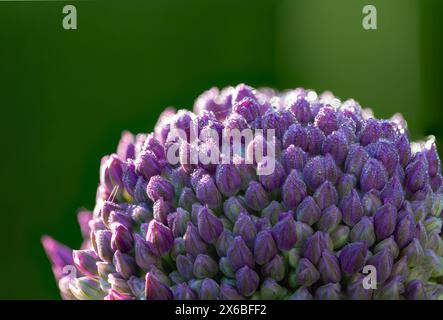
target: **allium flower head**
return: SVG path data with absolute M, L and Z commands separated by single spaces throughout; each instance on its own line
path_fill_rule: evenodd
M 81 211 L 78 218 L 84 240 L 79 250 L 72 250 L 45 235 L 42 240 L 63 299 L 104 299 L 108 300 L 159 299 L 443 299 L 443 251 L 442 226 L 443 194 L 441 166 L 435 141 L 432 137 L 424 142 L 411 143 L 405 120 L 398 113 L 390 120 L 379 120 L 353 100 L 342 102 L 329 93 L 318 96 L 314 91 L 299 89 L 278 93 L 269 89 L 255 89 L 243 84 L 221 90 L 212 87 L 195 101 L 194 111 L 167 109 L 162 113 L 152 133 L 133 135 L 125 130 L 115 153 L 102 158 L 95 208 L 92 212 Z M 373 266 L 375 286 L 367 288 L 366 266 Z

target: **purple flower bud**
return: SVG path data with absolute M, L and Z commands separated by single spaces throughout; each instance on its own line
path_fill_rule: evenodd
M 225 230 L 219 236 L 215 246 L 216 248 L 217 254 L 221 257 L 222 257 L 226 256 L 229 248 L 234 240 L 234 236 L 231 231 Z
M 396 263 L 394 263 L 391 273 L 391 277 L 394 277 L 399 276 L 404 280 L 406 280 L 408 278 L 409 272 L 409 268 L 407 264 L 407 258 L 406 256 L 402 256 Z
M 228 250 L 227 255 L 234 269 L 237 270 L 244 266 L 248 266 L 252 268 L 254 267 L 254 259 L 253 255 L 251 251 L 248 247 L 243 239 L 239 236 L 237 236 L 232 243 Z
M 166 158 L 165 153 L 164 145 L 159 142 L 152 134 L 148 134 L 144 142 L 143 149 L 145 150 L 149 150 L 154 153 L 158 160 L 163 160 Z
M 294 115 L 290 112 L 285 110 L 281 110 L 275 111 L 277 110 L 270 109 L 263 115 L 261 125 L 262 123 L 262 128 L 265 132 L 271 129 L 275 130 L 276 137 L 279 139 L 282 139 L 289 126 L 293 124 L 295 121 Z
M 119 224 L 114 228 L 111 240 L 111 248 L 114 250 L 118 250 L 124 253 L 128 252 L 132 249 L 133 245 L 133 240 L 131 232 L 123 225 Z
M 152 215 L 151 209 L 147 204 L 143 203 L 136 205 L 130 205 L 127 210 L 133 221 L 139 224 L 145 223 L 153 218 L 153 213 Z
M 242 183 L 241 176 L 238 170 L 234 165 L 230 164 L 218 164 L 215 175 L 216 183 L 218 188 L 223 195 L 228 197 L 236 194 L 240 190 Z
M 317 227 L 320 231 L 325 232 L 330 232 L 335 229 L 336 226 L 340 223 L 342 218 L 342 214 L 340 210 L 334 205 L 329 207 L 322 212 L 319 221 L 318 219 Z M 299 217 L 298 220 L 300 220 Z
M 122 293 L 119 292 L 113 289 L 110 289 L 108 293 L 108 294 L 102 299 L 111 301 L 114 300 L 134 300 L 134 297 L 130 295 Z
M 311 120 L 311 110 L 309 102 L 305 99 L 301 97 L 300 97 L 296 100 L 291 102 L 291 103 L 288 107 L 289 111 L 290 110 L 297 120 L 299 122 L 305 125 Z
M 342 199 L 348 195 L 355 187 L 357 184 L 357 178 L 352 174 L 344 174 L 339 180 L 337 184 L 337 188 L 338 194 L 340 199 Z
M 135 156 L 135 146 L 134 144 L 135 140 L 133 134 L 132 135 L 129 131 L 125 131 L 121 133 L 121 138 L 118 145 L 117 150 L 117 154 L 120 159 L 124 161 L 128 159 L 133 159 Z
M 430 234 L 431 233 L 435 231 L 439 231 L 440 232 L 442 228 L 442 220 L 436 217 L 428 217 L 424 222 L 424 226 L 426 230 L 426 232 Z
M 166 201 L 165 201 L 163 197 L 161 197 L 155 201 L 153 205 L 153 216 L 157 221 L 162 223 L 165 224 L 167 223 L 167 217 L 169 213 L 173 212 L 174 209 L 170 202 Z
M 201 253 L 206 253 L 207 251 L 207 245 L 202 239 L 199 234 L 198 229 L 190 222 L 188 222 L 188 227 L 184 236 L 183 236 L 185 248 L 186 248 L 186 252 L 194 256 L 196 256 Z
M 328 283 L 328 284 L 321 286 L 316 290 L 315 295 L 315 299 L 318 300 L 340 300 L 341 298 L 341 287 L 339 283 Z
M 372 189 L 382 190 L 386 184 L 388 176 L 386 170 L 381 162 L 375 159 L 370 158 L 365 164 L 362 171 L 360 178 L 360 184 L 362 191 L 366 192 Z
M 319 208 L 322 210 L 327 208 L 333 205 L 336 205 L 338 201 L 338 196 L 337 192 L 335 188 L 330 181 L 325 181 L 315 192 L 314 194 L 314 198 L 317 203 Z
M 101 173 L 101 183 L 106 186 L 110 191 L 116 186 L 120 186 L 122 183 L 122 162 L 116 154 L 112 154 L 112 155 L 106 158 L 102 164 L 100 169 Z
M 268 278 L 263 281 L 259 293 L 260 299 L 267 300 L 275 300 L 284 299 L 286 294 L 287 294 L 287 289 L 278 284 L 277 281 L 271 278 Z
M 348 241 L 350 230 L 348 226 L 340 225 L 332 231 L 330 236 L 333 244 L 333 248 L 336 249 L 334 250 L 339 249 L 345 245 Z
M 351 300 L 372 300 L 373 293 L 373 289 L 365 289 L 363 285 L 363 281 L 365 276 L 361 274 L 355 274 L 351 279 L 347 286 L 346 291 L 347 298 Z
M 94 277 L 98 275 L 98 272 L 96 263 L 100 261 L 99 257 L 96 254 L 93 250 L 73 250 L 72 255 L 75 266 L 84 274 L 88 276 Z
M 168 276 L 174 285 L 177 285 L 185 282 L 186 280 L 178 271 L 174 271 L 170 273 L 169 274 Z
M 297 220 L 307 224 L 311 226 L 319 220 L 321 214 L 321 210 L 312 196 L 307 196 L 300 204 L 297 208 L 296 212 L 296 216 Z
M 286 177 L 285 170 L 280 162 L 276 160 L 274 162 L 274 169 L 271 174 L 262 175 L 261 172 L 263 172 L 262 169 L 266 169 L 268 166 L 268 160 L 258 163 L 257 168 L 259 175 L 259 179 L 265 190 L 269 192 L 274 192 L 282 186 L 284 182 Z
M 323 250 L 323 251 L 318 264 L 318 270 L 323 283 L 328 283 L 332 282 L 333 283 L 340 282 L 341 278 L 341 272 L 339 262 L 337 257 L 333 253 L 328 250 Z
M 217 208 L 221 205 L 222 197 L 214 182 L 213 178 L 209 174 L 204 174 L 198 181 L 195 188 L 197 198 L 200 202 L 205 204 L 212 209 Z
M 215 243 L 223 230 L 223 225 L 222 223 L 207 206 L 203 206 L 198 212 L 197 221 L 198 230 L 201 237 L 205 242 L 210 243 Z
M 145 282 L 143 278 L 139 278 L 134 276 L 130 277 L 130 278 L 127 283 L 133 295 L 139 299 L 144 297 L 145 286 Z
M 156 265 L 160 263 L 158 259 L 154 254 L 149 247 L 147 243 L 140 235 L 136 234 L 135 235 L 135 260 L 138 266 L 144 270 L 148 270 L 150 269 L 152 265 Z
M 421 264 L 424 257 L 424 251 L 418 239 L 414 238 L 401 252 L 401 255 L 407 257 L 407 262 L 408 266 L 413 267 L 417 266 Z
M 378 209 L 374 216 L 374 223 L 375 233 L 378 240 L 382 240 L 392 235 L 395 229 L 397 217 L 397 212 L 396 208 L 392 205 L 388 203 L 384 205 Z
M 244 117 L 248 123 L 251 122 L 257 118 L 260 114 L 260 110 L 259 106 L 257 102 L 253 97 L 249 97 L 245 96 L 245 97 L 239 100 L 235 101 L 232 107 L 232 111 Z M 239 99 L 239 95 L 237 99 Z
M 200 289 L 200 293 L 199 298 L 201 300 L 217 300 L 219 296 L 220 291 L 219 286 L 213 279 L 207 278 L 202 281 Z
M 134 190 L 134 197 L 137 202 L 144 202 L 149 201 L 148 195 L 147 195 L 146 191 L 148 184 L 147 182 L 143 177 L 139 176 L 136 184 Z
M 409 192 L 413 193 L 425 187 L 425 186 L 428 181 L 428 166 L 426 158 L 423 154 L 417 154 L 414 160 L 408 164 L 405 170 L 405 181 L 404 183 L 406 188 Z
M 137 157 L 135 161 L 135 170 L 138 175 L 141 175 L 147 180 L 156 175 L 160 174 L 162 168 L 156 156 L 152 151 L 148 150 L 143 150 Z
M 114 273 L 116 272 L 115 268 L 112 263 L 111 263 L 99 261 L 97 263 L 96 261 L 97 271 L 99 277 L 106 279 L 108 278 L 109 274 Z
M 399 248 L 397 244 L 394 239 L 394 235 L 389 237 L 379 242 L 374 248 L 373 252 L 376 254 L 381 251 L 388 249 L 392 257 L 395 259 L 398 257 L 399 253 Z
M 72 249 L 71 249 L 48 236 L 44 236 L 41 240 L 44 249 L 52 265 L 52 269 L 55 276 L 58 281 L 63 275 L 63 268 L 67 265 L 73 265 Z
M 399 179 L 395 174 L 386 185 L 381 194 L 381 200 L 382 198 L 384 204 L 389 203 L 393 204 L 398 209 L 400 209 L 402 204 L 403 204 L 404 198 L 404 194 L 403 190 L 402 185 Z
M 241 236 L 251 249 L 253 245 L 257 232 L 255 225 L 250 216 L 246 213 L 241 213 L 238 218 L 234 225 L 233 231 L 234 235 L 239 236 Z
M 240 83 L 235 89 L 232 95 L 232 101 L 234 102 L 238 102 L 242 100 L 247 97 L 253 99 L 255 99 L 255 90 L 249 86 L 243 83 Z
M 412 216 L 411 215 L 407 215 L 398 222 L 394 233 L 395 237 L 395 240 L 401 250 L 403 248 L 410 243 L 410 242 L 415 236 L 416 229 L 415 222 Z
M 233 267 L 230 261 L 227 257 L 222 257 L 219 261 L 219 268 L 222 273 L 227 277 L 230 278 L 234 278 L 235 276 L 235 272 Z
M 240 295 L 236 289 L 232 286 L 228 284 L 222 283 L 220 286 L 220 299 L 223 300 L 242 300 L 245 298 L 244 297 Z
M 426 143 L 424 152 L 428 163 L 428 171 L 430 176 L 432 177 L 436 175 L 437 173 L 441 172 L 441 164 L 437 150 L 434 138 L 430 138 Z
M 135 274 L 137 270 L 136 263 L 133 257 L 117 250 L 114 254 L 113 261 L 116 270 L 123 278 L 127 279 L 131 276 Z
M 369 159 L 369 155 L 365 149 L 361 146 L 357 144 L 354 144 L 349 147 L 349 151 L 346 159 L 345 166 L 345 172 L 355 175 L 357 177 L 359 177 L 363 168 L 365 164 L 368 160 Z
M 114 253 L 111 246 L 112 233 L 108 230 L 99 230 L 94 233 L 94 235 L 96 248 L 95 252 L 96 251 L 101 260 L 108 262 L 112 262 L 112 260 Z
M 69 290 L 76 299 L 81 300 L 99 300 L 103 299 L 105 295 L 102 289 L 101 290 L 100 284 L 96 279 L 85 277 L 78 278 L 73 278 L 69 283 Z
M 111 288 L 119 292 L 128 294 L 132 292 L 128 284 L 128 280 L 124 278 L 118 273 L 112 273 L 108 275 L 107 282 L 110 284 Z
M 151 178 L 150 179 L 146 189 L 148 196 L 151 200 L 155 202 L 160 198 L 164 198 L 167 201 L 172 201 L 175 196 L 174 188 L 172 184 L 167 180 L 161 176 L 158 175 Z
M 196 278 L 200 279 L 209 278 L 213 278 L 217 275 L 218 271 L 218 265 L 212 258 L 207 255 L 201 254 L 199 254 L 196 258 L 193 267 L 193 274 Z
M 114 229 L 117 225 L 124 225 L 128 230 L 132 230 L 132 224 L 133 222 L 131 216 L 124 211 L 111 211 L 110 215 L 109 216 L 107 224 L 110 229 Z
M 302 249 L 302 255 L 306 258 L 310 260 L 313 264 L 317 264 L 322 254 L 323 250 L 328 248 L 327 240 L 326 239 L 325 234 L 319 231 L 317 231 L 306 240 Z
M 333 107 L 329 106 L 324 106 L 324 107 L 320 109 L 315 118 L 314 124 L 323 131 L 326 136 L 330 134 L 334 131 L 338 129 L 337 117 L 336 112 Z
M 236 285 L 238 289 L 238 290 L 242 295 L 247 297 L 253 295 L 257 289 L 260 281 L 260 279 L 256 272 L 248 266 L 244 266 L 237 271 L 235 276 L 236 280 Z
M 170 289 L 157 278 L 152 272 L 148 272 L 146 275 L 145 290 L 145 295 L 146 299 L 151 300 L 169 300 L 173 299 L 173 295 Z
M 128 193 L 132 196 L 134 196 L 135 188 L 138 178 L 138 177 L 135 171 L 135 166 L 134 162 L 130 159 L 126 162 L 122 163 L 122 182 L 123 186 Z
M 365 215 L 369 216 L 373 216 L 382 205 L 383 204 L 380 198 L 380 192 L 374 189 L 372 189 L 364 195 L 361 201 L 363 206 L 364 212 Z
M 376 240 L 373 223 L 371 219 L 365 216 L 353 227 L 350 234 L 350 238 L 352 242 L 355 242 L 364 241 L 368 247 L 370 247 L 374 244 Z
M 268 219 L 273 226 L 276 222 L 277 224 L 279 214 L 281 214 L 284 210 L 283 206 L 278 202 L 274 200 L 268 205 L 268 206 L 261 211 L 261 216 Z
M 183 208 L 188 211 L 191 211 L 192 209 L 192 205 L 196 202 L 198 202 L 197 198 L 195 194 L 190 187 L 186 187 L 184 188 L 183 188 L 179 198 L 179 206 Z
M 292 171 L 287 177 L 282 189 L 282 198 L 283 202 L 288 209 L 296 209 L 302 200 L 306 197 L 307 193 L 307 189 L 305 184 L 302 179 L 301 180 L 296 171 Z
M 404 291 L 404 288 L 401 277 L 394 277 L 383 285 L 382 287 L 378 289 L 375 293 L 374 299 L 377 300 L 399 300 Z
M 261 185 L 261 184 L 255 181 L 251 181 L 245 193 L 245 201 L 247 204 L 252 210 L 259 211 L 266 207 L 269 203 L 269 200 L 268 195 Z
M 323 143 L 325 139 L 325 135 L 322 130 L 321 131 L 318 127 L 311 125 L 313 124 L 309 124 L 305 127 L 306 137 L 306 147 L 304 148 L 303 149 L 310 154 L 314 155 L 316 154 L 320 154 Z
M 168 227 L 161 223 L 155 220 L 151 220 L 149 224 L 148 230 L 146 236 L 146 240 L 152 252 L 158 256 L 161 256 L 170 250 L 172 246 L 174 238 L 171 231 Z
M 406 133 L 404 134 L 403 134 L 397 139 L 396 143 L 396 147 L 398 152 L 400 164 L 404 167 L 409 163 L 409 160 L 411 156 L 411 149 L 409 139 Z
M 370 265 L 374 266 L 377 272 L 377 282 L 380 283 L 384 283 L 389 277 L 391 273 L 394 261 L 390 251 L 387 247 L 385 249 L 379 252 L 374 255 L 368 260 L 367 264 Z
M 176 266 L 178 271 L 185 279 L 189 280 L 193 278 L 193 268 L 194 264 L 191 256 L 185 255 L 178 255 L 176 261 Z
M 426 247 L 434 251 L 437 255 L 442 256 L 443 254 L 443 240 L 438 231 L 432 231 L 434 232 L 430 233 L 426 244 Z
M 189 286 L 185 283 L 182 283 L 178 285 L 173 292 L 173 296 L 175 300 L 194 300 L 198 297 L 196 295 Z
M 235 223 L 238 217 L 241 212 L 246 212 L 246 211 L 238 197 L 229 197 L 223 204 L 223 210 L 225 215 L 231 222 Z
M 296 221 L 295 223 L 296 229 L 296 240 L 295 247 L 300 248 L 305 242 L 314 232 L 312 228 L 308 225 L 300 221 Z
M 349 147 L 347 138 L 343 131 L 339 130 L 328 135 L 323 143 L 322 148 L 322 154 L 330 154 L 339 165 L 344 162 L 347 156 Z
M 399 157 L 396 149 L 394 145 L 390 142 L 386 140 L 381 140 L 374 143 L 369 144 L 366 148 L 370 156 L 376 159 L 382 163 L 390 177 L 393 174 L 399 162 Z
M 351 243 L 346 245 L 341 251 L 339 257 L 341 268 L 345 273 L 349 274 L 353 274 L 358 272 L 362 269 L 365 264 L 367 253 L 367 247 L 365 242 L 357 242 Z
M 297 170 L 302 171 L 303 167 L 304 167 L 307 160 L 307 156 L 303 149 L 299 147 L 295 147 L 292 143 L 284 151 L 282 155 L 281 160 L 282 164 L 285 169 L 287 174 L 289 174 L 293 169 Z
M 285 276 L 285 271 L 286 271 L 284 258 L 280 255 L 276 254 L 272 260 L 271 260 L 262 266 L 261 270 L 261 274 L 266 277 L 274 279 L 276 281 L 281 281 Z
M 182 237 L 185 233 L 187 229 L 187 225 L 190 220 L 190 214 L 186 211 L 180 208 L 178 208 L 175 214 L 175 217 L 172 223 L 172 227 L 171 227 L 173 235 L 175 238 L 180 237 Z
M 306 287 L 300 287 L 288 298 L 291 300 L 304 300 L 302 301 L 308 300 L 312 300 L 313 298 L 311 294 Z
M 426 300 L 427 298 L 425 288 L 422 281 L 417 279 L 408 283 L 406 290 L 405 296 L 406 296 L 408 300 Z
M 340 207 L 342 214 L 343 221 L 348 225 L 352 227 L 359 221 L 360 221 L 364 214 L 362 205 L 357 191 L 354 189 L 340 202 Z
M 313 264 L 308 259 L 304 258 L 302 258 L 299 263 L 296 273 L 296 281 L 298 285 L 304 286 L 308 287 L 315 283 L 320 278 L 320 274 Z
M 279 250 L 289 250 L 294 246 L 297 241 L 296 224 L 292 216 L 293 215 L 289 215 L 281 220 L 273 226 L 272 230 L 272 234 L 275 241 Z
M 240 160 L 237 159 L 234 163 L 237 168 L 239 171 L 241 176 L 242 182 L 241 190 L 246 190 L 249 186 L 250 181 L 256 180 L 256 170 L 252 164 L 245 163 L 244 159 L 240 159 Z
M 382 131 L 378 120 L 372 118 L 368 118 L 370 119 L 367 119 L 360 133 L 360 143 L 364 146 L 377 141 L 382 137 Z
M 254 253 L 255 260 L 257 264 L 262 265 L 266 264 L 268 262 L 275 256 L 277 252 L 277 248 L 271 232 L 267 230 L 263 230 L 258 233 L 255 240 Z
M 299 124 L 292 124 L 288 129 L 284 135 L 283 140 L 283 146 L 284 148 L 288 148 L 292 145 L 294 147 L 298 147 L 304 150 L 306 149 L 307 141 L 307 135 L 305 130 L 303 126 Z

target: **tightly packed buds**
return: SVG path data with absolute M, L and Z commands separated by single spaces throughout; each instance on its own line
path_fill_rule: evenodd
M 279 93 L 269 89 L 257 90 L 243 84 L 221 90 L 214 88 L 201 95 L 195 102 L 194 111 L 167 109 L 162 113 L 152 133 L 134 135 L 124 131 L 115 153 L 102 159 L 95 207 L 92 213 L 82 210 L 78 217 L 84 240 L 80 250 L 72 250 L 47 236 L 42 239 L 63 299 L 141 300 L 242 299 L 291 299 L 296 300 L 321 299 L 443 299 L 443 247 L 442 230 L 443 192 L 441 166 L 434 137 L 423 142 L 411 143 L 405 120 L 396 114 L 391 120 L 379 120 L 353 100 L 342 102 L 329 93 L 318 96 L 314 91 L 300 89 Z

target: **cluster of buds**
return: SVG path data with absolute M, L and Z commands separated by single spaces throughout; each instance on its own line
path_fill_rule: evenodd
M 214 88 L 202 94 L 195 102 L 194 111 L 167 109 L 161 114 L 153 133 L 133 135 L 127 131 L 123 133 L 116 153 L 102 159 L 95 207 L 92 212 L 81 211 L 79 220 L 84 240 L 80 250 L 72 250 L 48 237 L 43 237 L 43 245 L 51 261 L 62 297 L 66 299 L 327 299 L 443 299 L 443 241 L 441 237 L 443 201 L 441 166 L 434 139 L 411 144 L 405 120 L 399 114 L 388 120 L 379 120 L 353 100 L 341 101 L 328 92 L 318 96 L 313 90 L 297 89 L 280 93 L 267 88 L 258 90 L 242 84 L 220 90 Z M 241 140 L 238 154 L 229 162 L 222 152 L 214 153 L 214 145 L 221 141 L 210 137 L 202 137 L 192 143 L 185 137 L 174 134 L 176 130 L 189 134 L 197 126 L 198 130 L 211 129 L 226 137 L 226 130 L 271 130 L 276 134 L 271 138 L 261 135 Z M 254 150 L 272 147 L 273 170 L 264 174 L 260 171 L 271 158 L 255 157 Z M 207 154 L 212 161 L 184 161 L 194 151 Z M 176 161 L 170 161 L 171 149 L 176 156 Z

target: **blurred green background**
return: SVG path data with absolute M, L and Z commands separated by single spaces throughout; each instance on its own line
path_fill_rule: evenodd
M 443 1 L 439 0 L 253 0 L 230 0 L 96 1 L 71 2 L 78 10 L 78 30 L 68 32 L 62 28 L 62 8 L 67 2 L 0 2 L 0 104 L 2 116 L 2 192 L 5 204 L 1 214 L 0 299 L 51 299 L 59 297 L 49 264 L 40 245 L 40 236 L 46 233 L 73 247 L 78 247 L 81 239 L 75 213 L 79 207 L 93 208 L 101 155 L 113 152 L 123 129 L 135 132 L 151 131 L 161 109 L 169 105 L 190 108 L 198 94 L 212 86 L 226 86 L 244 82 L 254 86 L 268 85 L 281 89 L 302 86 L 320 91 L 328 89 L 343 99 L 354 97 L 364 106 L 372 107 L 378 117 L 388 117 L 399 111 L 406 116 L 414 140 L 432 133 L 443 142 L 443 119 L 441 98 L 443 79 L 443 21 Z M 367 31 L 362 28 L 362 7 L 367 4 L 375 5 L 378 12 L 378 29 Z

